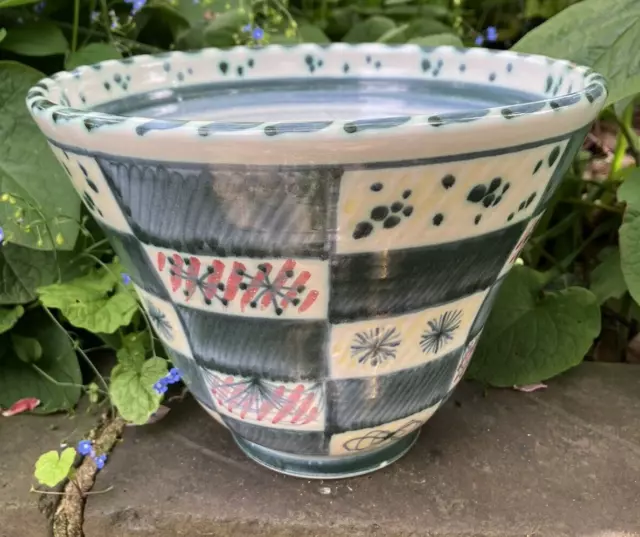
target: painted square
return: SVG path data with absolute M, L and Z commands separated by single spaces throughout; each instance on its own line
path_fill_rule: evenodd
M 434 360 L 464 345 L 471 327 L 487 293 L 485 290 L 455 301 L 424 310 L 394 317 L 383 317 L 357 322 L 332 325 L 331 330 L 330 361 L 330 378 L 350 378 L 383 375 L 418 366 L 429 361 Z
M 281 259 L 277 258 L 259 259 L 254 258 L 197 256 L 151 246 L 145 246 L 148 257 L 174 303 L 206 311 L 243 317 L 305 320 L 326 319 L 329 299 L 329 266 L 327 261 L 311 259 Z
M 322 384 L 313 382 L 296 382 L 292 383 L 272 381 L 257 377 L 243 377 L 225 374 L 206 369 L 205 374 L 206 383 L 213 397 L 219 414 L 249 423 L 271 428 L 316 431 L 324 431 L 325 415 L 325 398 Z
M 49 143 L 52 150 L 58 160 L 64 168 L 85 205 L 91 213 L 99 222 L 108 224 L 112 228 L 123 233 L 132 234 L 131 229 L 112 193 L 110 187 L 104 177 L 95 159 L 87 156 L 83 156 L 68 152 Z
M 329 451 L 331 456 L 346 455 L 354 455 L 384 447 L 386 445 L 412 433 L 421 427 L 435 412 L 439 408 L 440 402 L 413 415 L 375 427 L 355 430 L 333 435 L 330 441 Z
M 156 297 L 134 284 L 136 291 L 147 314 L 150 323 L 162 342 L 167 346 L 188 358 L 193 359 L 193 355 L 181 322 L 172 304 Z
M 340 254 L 383 251 L 447 243 L 492 232 L 514 223 L 527 219 L 532 215 L 552 176 L 567 142 L 561 141 L 495 157 L 465 158 L 452 162 L 371 170 L 367 169 L 347 171 L 341 179 L 337 218 L 336 252 Z

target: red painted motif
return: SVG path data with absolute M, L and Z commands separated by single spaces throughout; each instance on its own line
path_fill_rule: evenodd
M 216 258 L 208 265 L 196 256 L 182 257 L 177 253 L 168 255 L 160 251 L 157 256 L 156 265 L 160 273 L 169 271 L 169 282 L 173 293 L 182 293 L 188 302 L 195 293 L 200 293 L 205 303 L 210 304 L 216 301 L 225 306 L 238 299 L 242 313 L 249 308 L 264 310 L 271 309 L 279 316 L 288 308 L 293 307 L 300 313 L 307 311 L 318 299 L 319 291 L 307 288 L 307 284 L 312 274 L 306 270 L 296 271 L 297 261 L 290 259 L 285 260 L 279 268 L 265 262 L 259 265 L 255 272 L 251 271 L 242 263 L 235 261 L 230 264 Z
M 274 424 L 284 424 L 302 426 L 316 421 L 319 416 L 322 398 L 320 386 L 308 387 L 302 384 L 288 386 L 283 384 L 270 384 L 259 379 L 253 378 L 239 380 L 231 376 L 224 377 L 210 374 L 211 392 L 221 409 L 240 418 Z

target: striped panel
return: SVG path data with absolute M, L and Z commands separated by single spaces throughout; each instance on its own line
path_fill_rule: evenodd
M 316 259 L 268 258 L 255 259 L 244 257 L 227 258 L 223 257 L 197 256 L 151 246 L 144 246 L 149 259 L 174 303 L 207 311 L 245 317 L 276 318 L 304 320 L 326 319 L 328 303 L 328 262 Z
M 123 209 L 135 234 L 145 243 L 195 254 L 229 255 L 254 257 L 291 256 L 326 257 L 329 250 L 327 235 L 333 221 L 332 213 L 337 196 L 338 182 L 341 170 L 329 168 L 301 171 L 283 169 L 278 167 L 233 169 L 202 166 L 192 167 L 186 165 L 99 158 L 98 162 Z
M 269 379 L 297 381 L 303 379 L 322 379 L 325 374 L 325 355 L 328 337 L 329 326 L 326 321 L 292 321 L 284 319 L 261 319 L 217 314 L 180 306 L 175 306 L 187 330 L 194 356 L 202 366 L 233 375 L 256 375 Z
M 225 415 L 221 417 L 229 429 L 236 435 L 261 446 L 279 451 L 301 455 L 328 455 L 327 439 L 323 431 L 300 431 L 272 428 L 244 422 Z
M 147 255 L 138 239 L 129 234 L 119 232 L 102 223 L 101 227 L 109 241 L 113 249 L 135 284 L 146 291 L 160 298 L 169 299 L 169 295 L 164 284 L 160 280 Z
M 404 370 L 388 375 L 358 379 L 344 379 L 327 381 L 326 392 L 328 408 L 327 427 L 328 432 L 334 433 L 368 428 L 392 422 L 401 418 L 409 416 L 434 405 L 442 400 L 448 392 L 463 348 L 463 346 L 436 360 L 430 361 L 420 367 Z
M 468 335 L 467 340 L 470 340 L 476 337 L 482 330 L 492 310 L 492 307 L 497 297 L 506 276 L 503 276 L 492 285 L 489 291 L 485 296 L 483 302 L 476 315 Z
M 482 236 L 440 245 L 378 253 L 367 253 L 339 256 L 332 259 L 331 276 L 331 295 L 329 305 L 329 320 L 334 323 L 410 312 L 451 301 L 487 288 L 495 281 L 509 255 L 525 229 L 527 222 L 523 221 L 506 228 Z

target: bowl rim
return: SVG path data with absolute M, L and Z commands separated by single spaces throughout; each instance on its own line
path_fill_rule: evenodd
M 185 142 L 195 138 L 228 141 L 241 139 L 253 143 L 280 138 L 311 144 L 347 136 L 352 141 L 364 139 L 372 140 L 399 135 L 406 136 L 435 130 L 450 132 L 473 126 L 475 130 L 504 125 L 514 119 L 529 119 L 534 130 L 538 125 L 552 121 L 557 131 L 563 130 L 553 115 L 562 112 L 566 132 L 574 132 L 592 121 L 605 103 L 608 93 L 607 84 L 603 76 L 588 67 L 544 56 L 480 48 L 463 48 L 451 46 L 426 47 L 415 44 L 400 45 L 372 43 L 357 44 L 335 43 L 324 45 L 304 43 L 293 45 L 270 45 L 259 47 L 206 48 L 190 51 L 175 51 L 156 54 L 146 54 L 118 60 L 108 60 L 95 64 L 57 73 L 36 83 L 27 93 L 26 101 L 29 111 L 47 137 L 52 141 L 82 148 L 87 133 L 99 128 L 100 135 L 89 143 L 93 151 L 100 150 L 98 140 L 131 135 L 136 138 L 135 147 L 147 146 L 149 142 Z M 104 69 L 122 63 L 134 68 L 154 65 L 182 55 L 195 58 L 200 53 L 222 60 L 230 55 L 239 54 L 285 55 L 338 54 L 344 51 L 363 57 L 377 53 L 443 54 L 447 56 L 459 55 L 477 61 L 483 58 L 500 58 L 515 65 L 530 64 L 540 69 L 546 66 L 565 69 L 580 78 L 578 89 L 537 99 L 515 104 L 435 114 L 380 115 L 356 119 L 338 119 L 323 121 L 216 121 L 197 119 L 170 119 L 113 114 L 71 106 L 64 92 L 64 81 L 95 77 Z M 170 82 L 162 81 L 155 90 L 172 89 Z M 283 76 L 268 76 L 261 79 L 294 78 Z M 496 82 L 496 88 L 510 87 Z M 133 157 L 136 151 L 132 148 L 128 151 Z M 406 79 L 421 80 L 416 75 Z M 52 95 L 57 92 L 62 97 L 57 99 Z

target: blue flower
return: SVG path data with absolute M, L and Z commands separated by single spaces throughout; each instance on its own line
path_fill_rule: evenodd
M 0 246 L 3 243 L 4 239 L 4 232 L 2 227 L 0 227 Z
M 97 11 L 92 11 L 90 15 L 90 18 L 92 22 L 96 22 L 98 21 L 100 17 L 100 13 Z
M 131 282 L 131 277 L 126 273 L 122 273 L 121 275 L 122 281 L 124 284 L 125 285 L 129 285 Z
M 132 5 L 131 14 L 133 15 L 140 11 L 144 6 L 146 4 L 147 0 L 123 0 L 128 4 Z
M 264 31 L 261 27 L 257 27 L 252 31 L 252 36 L 254 40 L 259 41 L 263 39 L 264 37 Z
M 482 46 L 482 45 L 484 42 L 484 38 L 482 35 L 478 35 L 475 40 L 475 44 L 478 46 Z
M 496 42 L 498 38 L 498 33 L 496 27 L 492 26 L 488 26 L 486 30 L 486 37 L 488 41 L 492 42 Z
M 40 14 L 42 13 L 46 5 L 46 2 L 43 0 L 35 5 L 34 8 L 33 7 L 35 13 Z
M 166 378 L 166 379 L 169 384 L 173 384 L 179 382 L 181 379 L 181 374 L 180 372 L 177 368 L 173 367 L 175 368 L 171 368 Z
M 161 395 L 167 392 L 168 388 L 167 386 L 166 377 L 165 377 L 156 382 L 153 386 L 154 391 L 158 394 Z
M 104 468 L 107 459 L 107 455 L 105 454 L 101 454 L 103 455 L 95 456 L 94 461 L 98 470 L 100 470 Z
M 248 33 L 252 31 L 252 26 L 249 22 L 249 24 L 245 25 L 242 29 L 243 32 Z
M 89 455 L 91 454 L 93 450 L 92 443 L 90 440 L 82 440 L 78 442 L 76 449 L 79 454 L 84 456 Z

